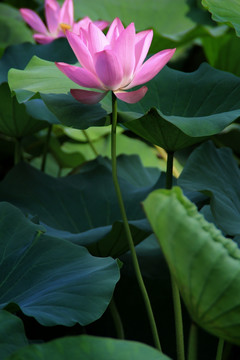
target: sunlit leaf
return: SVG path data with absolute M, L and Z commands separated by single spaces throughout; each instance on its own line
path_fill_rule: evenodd
M 37 57 L 38 56 L 33 56 L 24 71 L 16 69 L 10 69 L 8 76 L 9 85 L 11 89 L 15 91 L 19 102 L 23 102 L 27 100 L 37 93 L 40 92 L 48 94 L 54 93 L 56 94 L 67 93 L 73 87 L 79 87 L 73 82 L 58 69 L 54 63 L 49 61 L 43 60 Z
M 144 202 L 144 208 L 151 225 L 157 237 L 165 256 L 172 274 L 176 281 L 184 301 L 193 321 L 214 335 L 240 345 L 240 306 L 237 294 L 240 288 L 240 251 L 235 243 L 230 239 L 225 238 L 215 226 L 209 223 L 199 214 L 195 205 L 185 198 L 179 187 L 172 190 L 158 190 L 150 194 Z
M 229 31 L 229 32 L 218 37 L 213 38 L 212 36 L 207 36 L 202 39 L 203 48 L 205 52 L 208 61 L 210 65 L 216 68 L 221 70 L 230 72 L 238 76 L 240 75 L 239 63 L 240 59 L 240 55 L 238 50 L 240 46 L 240 40 L 233 31 Z
M 202 0 L 202 4 L 212 13 L 212 17 L 215 21 L 220 22 L 231 24 L 235 29 L 238 36 L 240 36 L 240 4 L 238 1 L 232 0 L 228 0 L 227 2 L 224 0 Z
M 53 360 L 64 360 L 69 357 L 72 360 L 79 360 L 79 358 L 93 360 L 97 359 L 100 360 L 104 360 L 113 358 L 117 360 L 143 360 L 147 359 L 156 360 L 171 360 L 167 356 L 161 353 L 157 350 L 147 345 L 132 341 L 128 341 L 97 337 L 83 335 L 78 337 L 68 337 L 52 341 L 46 344 L 32 345 L 24 348 L 7 359 L 8 360 L 49 360 L 50 358 Z
M 4 53 L 0 60 L 0 83 L 7 81 L 7 77 L 8 71 L 12 68 L 16 69 L 23 70 L 34 55 L 35 55 L 42 59 L 50 61 L 61 61 L 73 64 L 76 63 L 77 60 L 73 52 L 65 38 L 59 38 L 48 44 L 41 45 L 39 44 L 25 43 L 9 46 Z

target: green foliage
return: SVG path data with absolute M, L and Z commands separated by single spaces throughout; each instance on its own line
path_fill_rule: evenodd
M 0 110 L 0 131 L 5 135 L 16 138 L 21 138 L 25 136 L 36 132 L 44 128 L 48 125 L 45 121 L 37 121 L 30 116 L 27 112 L 26 105 L 18 103 L 15 96 L 11 98 L 11 94 L 9 90 L 8 84 L 4 83 L 5 84 L 0 85 L 0 95 L 1 99 Z
M 166 356 L 143 343 L 153 345 L 151 330 L 133 268 L 131 255 L 112 180 L 111 151 L 111 116 L 112 110 L 111 91 L 99 104 L 88 106 L 76 101 L 70 94 L 70 88 L 81 88 L 66 77 L 55 65 L 55 61 L 75 64 L 77 60 L 66 39 L 61 37 L 46 45 L 34 44 L 30 28 L 23 21 L 17 8 L 29 6 L 44 18 L 44 0 L 36 0 L 28 5 L 26 0 L 6 0 L 0 6 L 0 93 L 1 97 L 0 112 L 0 254 L 0 306 L 0 358 L 4 360 L 51 359 L 131 359 L 168 360 Z M 128 104 L 118 100 L 117 155 L 118 176 L 130 228 L 143 276 L 154 312 L 163 350 L 173 358 L 177 358 L 174 335 L 174 314 L 171 297 L 170 271 L 176 280 L 186 306 L 183 310 L 185 343 L 191 319 L 199 326 L 199 348 L 194 352 L 198 359 L 210 360 L 215 359 L 217 336 L 240 346 L 239 277 L 240 196 L 238 164 L 240 160 L 239 135 L 240 99 L 239 40 L 235 33 L 240 34 L 239 19 L 240 7 L 236 1 L 197 0 L 149 1 L 135 0 L 82 0 L 74 2 L 76 20 L 85 16 L 110 21 L 119 16 L 125 26 L 134 21 L 137 32 L 153 28 L 153 41 L 149 51 L 149 56 L 162 49 L 177 47 L 174 58 L 147 84 L 148 92 L 142 100 L 135 104 Z M 184 169 L 176 182 L 181 188 L 175 188 L 171 191 L 161 190 L 165 185 L 166 160 L 166 153 L 155 144 L 175 154 L 175 174 Z M 114 301 L 122 319 L 126 340 L 112 339 L 117 335 L 112 308 Z M 230 354 L 229 343 L 224 349 L 223 359 L 236 360 L 235 347 Z M 217 149 L 211 142 L 206 142 L 211 137 L 216 145 L 229 147 Z M 85 332 L 96 336 L 73 336 Z
M 110 258 L 102 258 L 92 257 L 85 248 L 74 245 L 67 241 L 44 235 L 44 228 L 31 222 L 19 210 L 8 203 L 1 202 L 0 207 L 1 220 L 0 229 L 0 245 L 2 257 L 1 262 L 1 284 L 0 307 L 16 311 L 15 303 L 26 315 L 35 317 L 38 322 L 47 326 L 60 325 L 73 326 L 76 322 L 85 325 L 99 318 L 105 310 L 111 299 L 114 288 L 119 278 L 118 264 Z
M 226 2 L 225 0 L 202 0 L 202 2 L 203 6 L 207 8 L 212 14 L 212 17 L 215 21 L 220 22 L 227 23 L 234 27 L 238 36 L 240 35 L 240 3 L 234 0 L 230 0 Z
M 149 91 L 144 98 L 138 103 L 132 106 L 125 104 L 120 104 L 119 108 L 120 114 L 120 118 L 126 127 L 130 129 L 150 142 L 160 146 L 169 151 L 175 151 L 196 143 L 223 130 L 228 125 L 240 116 L 240 105 L 238 93 L 240 85 L 239 78 L 232 75 L 215 69 L 206 64 L 202 64 L 198 70 L 192 73 L 185 73 L 170 69 L 166 67 L 148 84 Z
M 0 4 L 0 48 L 3 49 L 9 45 L 18 44 L 26 41 L 31 42 L 33 41 L 32 37 L 31 32 L 26 26 L 22 20 L 19 11 L 12 7 L 6 4 Z
M 212 38 L 214 37 L 208 36 L 202 38 L 203 49 L 204 49 L 207 58 L 210 65 L 216 68 L 221 70 L 230 72 L 238 76 L 240 75 L 239 63 L 240 59 L 239 50 L 240 44 L 240 40 L 233 31 L 229 31 L 229 32 L 218 37 Z
M 127 341 L 123 341 L 107 338 L 91 337 L 86 335 L 78 337 L 68 337 L 50 342 L 48 344 L 32 345 L 17 352 L 5 360 L 47 360 L 50 358 L 53 360 L 65 360 L 67 356 L 74 360 L 78 360 L 80 357 L 84 359 L 94 360 L 96 359 L 103 360 L 113 358 L 117 360 L 144 360 L 147 358 L 153 360 L 171 360 L 169 358 L 158 351 L 146 345 L 140 343 Z
M 70 177 L 60 178 L 53 178 L 22 163 L 11 171 L 0 185 L 0 201 L 8 201 L 21 208 L 28 214 L 39 217 L 40 221 L 51 228 L 63 231 L 61 238 L 71 239 L 75 243 L 95 249 L 94 254 L 98 256 L 117 256 L 128 249 L 127 239 L 120 233 L 124 230 L 122 223 L 114 224 L 121 219 L 120 212 L 112 183 L 111 168 L 109 160 L 100 158 L 84 166 L 80 173 Z M 119 162 L 119 177 L 124 199 L 127 209 L 127 213 L 132 224 L 134 239 L 137 244 L 151 233 L 149 227 L 145 222 L 145 217 L 140 204 L 147 194 L 155 188 L 163 186 L 164 179 L 160 178 L 160 170 L 143 168 L 138 158 L 120 157 Z M 52 232 L 53 235 L 59 237 L 60 233 Z
M 4 310 L 0 310 L 0 335 L 1 339 L 0 344 L 0 352 L 2 360 L 6 358 L 17 350 L 27 345 L 28 343 L 27 339 L 24 332 L 24 327 L 22 321 L 17 317 Z
M 219 231 L 199 214 L 196 207 L 184 196 L 178 187 L 171 190 L 158 190 L 150 194 L 144 202 L 144 208 L 168 263 L 170 270 L 176 281 L 188 310 L 194 322 L 219 337 L 234 343 L 240 344 L 240 312 L 239 301 L 236 295 L 240 286 L 239 274 L 240 268 L 240 252 L 233 240 L 223 237 Z
M 77 61 L 75 56 L 66 39 L 64 38 L 60 38 L 48 44 L 44 45 L 31 44 L 29 42 L 7 47 L 0 61 L 0 83 L 7 81 L 7 75 L 8 71 L 12 68 L 17 69 L 24 69 L 33 56 L 35 55 L 42 59 L 50 61 L 62 61 L 74 64 Z
M 238 166 L 229 148 L 216 149 L 211 142 L 202 145 L 192 153 L 179 179 L 178 184 L 182 187 L 190 190 L 201 191 L 207 194 L 212 198 L 210 202 L 212 212 L 216 225 L 229 235 L 240 235 L 240 175 Z
M 24 71 L 13 69 L 9 71 L 8 79 L 10 86 L 11 90 L 15 91 L 19 102 L 23 102 L 31 98 L 35 93 L 40 92 L 48 94 L 51 93 L 61 94 L 62 93 L 66 93 L 74 86 L 80 88 L 61 72 L 58 69 L 53 62 L 47 61 L 34 56 L 28 64 Z

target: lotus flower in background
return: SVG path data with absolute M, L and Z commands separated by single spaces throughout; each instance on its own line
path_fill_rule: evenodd
M 70 29 L 78 34 L 81 27 L 87 29 L 89 24 L 91 21 L 87 16 L 78 22 L 74 22 L 74 15 L 73 0 L 65 0 L 61 8 L 56 0 L 45 0 L 45 15 L 47 27 L 43 22 L 39 16 L 33 11 L 29 9 L 21 8 L 20 11 L 22 17 L 29 26 L 33 28 L 36 32 L 33 36 L 36 42 L 43 44 L 49 43 L 55 39 L 61 37 L 65 37 L 65 30 Z M 95 23 L 101 30 L 108 26 L 109 23 L 105 21 L 96 21 Z
M 84 29 L 80 29 L 80 34 L 78 35 L 70 31 L 66 31 L 67 38 L 81 66 L 75 66 L 60 62 L 56 63 L 57 67 L 74 82 L 83 87 L 95 89 L 99 91 L 94 91 L 79 89 L 71 89 L 71 93 L 74 98 L 79 101 L 86 104 L 93 104 L 99 102 L 106 95 L 108 91 L 113 91 L 117 98 L 128 103 L 135 103 L 142 99 L 147 91 L 147 87 L 143 86 L 137 90 L 129 92 L 126 91 L 138 85 L 144 84 L 153 78 L 173 56 L 175 49 L 169 49 L 161 51 L 154 55 L 144 62 L 151 44 L 153 33 L 152 29 L 136 33 L 134 23 L 131 23 L 128 27 L 124 28 L 120 20 L 117 17 L 112 23 L 106 35 L 93 23 L 89 23 L 88 30 Z

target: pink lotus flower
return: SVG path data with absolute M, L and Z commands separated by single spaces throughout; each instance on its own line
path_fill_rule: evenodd
M 33 36 L 36 42 L 43 44 L 45 44 L 50 42 L 57 38 L 66 36 L 65 34 L 66 30 L 70 29 L 78 34 L 81 27 L 87 29 L 89 24 L 91 21 L 87 16 L 75 24 L 74 17 L 73 0 L 65 0 L 61 8 L 56 0 L 45 0 L 45 15 L 47 26 L 47 28 L 39 16 L 33 11 L 29 9 L 21 8 L 20 12 L 25 22 L 37 32 Z M 95 23 L 101 30 L 108 26 L 109 23 L 104 21 L 96 21 Z
M 125 30 L 120 20 L 116 18 L 111 25 L 106 36 L 95 24 L 89 22 L 88 31 L 84 29 L 80 30 L 80 36 L 67 30 L 67 38 L 81 66 L 69 65 L 65 63 L 56 63 L 57 66 L 63 73 L 80 86 L 99 90 L 101 91 L 93 91 L 78 89 L 71 89 L 71 93 L 74 98 L 79 101 L 86 104 L 95 104 L 105 97 L 108 91 L 113 91 L 117 98 L 128 103 L 136 103 L 146 94 L 147 90 L 146 85 L 135 91 L 126 92 L 126 90 L 147 82 L 155 76 L 173 56 L 175 49 L 168 49 L 159 52 L 144 62 L 152 41 L 153 31 L 149 30 L 136 33 L 134 23 L 131 23 Z

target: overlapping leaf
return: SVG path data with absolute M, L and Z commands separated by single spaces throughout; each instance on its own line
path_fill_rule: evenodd
M 95 20 L 103 19 L 111 22 L 115 17 L 119 17 L 126 26 L 133 21 L 138 31 L 154 28 L 154 37 L 150 52 L 153 53 L 163 49 L 175 47 L 189 42 L 198 37 L 203 36 L 212 29 L 210 18 L 207 12 L 202 10 L 201 6 L 197 6 L 194 1 L 176 0 L 172 0 L 170 7 L 169 2 L 165 0 L 158 2 L 151 0 L 147 2 L 140 0 L 133 1 L 124 0 L 120 2 L 116 0 L 104 0 L 97 6 L 94 0 L 84 0 L 80 3 L 75 0 L 75 13 L 78 17 L 89 16 Z
M 123 225 L 116 225 L 111 232 L 111 226 L 117 221 L 122 220 L 112 181 L 111 166 L 109 160 L 100 158 L 83 167 L 79 174 L 63 178 L 53 178 L 44 174 L 25 164 L 21 164 L 10 172 L 0 185 L 0 199 L 10 202 L 32 215 L 37 215 L 40 221 L 54 229 L 65 231 L 61 236 L 70 239 L 79 244 L 93 247 L 95 242 L 99 241 L 99 233 L 104 244 L 94 247 L 98 251 L 95 255 L 113 255 L 111 249 L 115 256 L 120 255 L 115 251 L 120 249 L 120 253 L 125 252 L 128 248 L 126 240 L 121 234 L 123 230 Z M 124 156 L 119 158 L 119 179 L 122 190 L 129 221 L 132 222 L 134 239 L 136 243 L 140 241 L 150 233 L 149 225 L 145 223 L 145 217 L 141 207 L 141 202 L 154 188 L 163 186 L 164 179 L 160 178 L 160 170 L 143 168 L 137 156 L 128 157 Z
M 206 64 L 202 64 L 197 71 L 190 73 L 184 73 L 165 67 L 148 85 L 149 90 L 145 97 L 138 103 L 130 106 L 127 104 L 119 103 L 120 118 L 128 128 L 152 143 L 159 145 L 169 151 L 175 151 L 200 141 L 210 136 L 218 133 L 240 116 L 240 103 L 238 94 L 240 89 L 240 82 L 239 78 L 231 74 L 219 71 Z
M 71 326 L 78 322 L 83 325 L 89 324 L 97 319 L 102 315 L 111 299 L 116 283 L 119 279 L 119 271 L 117 263 L 112 258 L 102 258 L 92 257 L 85 248 L 71 244 L 72 243 L 42 234 L 43 228 L 26 219 L 19 209 L 8 203 L 0 202 L 0 209 L 1 220 L 0 229 L 1 266 L 0 277 L 0 307 L 12 309 L 15 303 L 26 315 L 35 317 L 37 321 L 46 326 L 61 325 Z
M 3 360 L 13 353 L 17 350 L 29 344 L 24 332 L 24 327 L 22 321 L 17 317 L 4 310 L 0 310 L 0 349 L 1 359 Z
M 119 101 L 119 119 L 129 128 L 149 141 L 161 146 L 170 151 L 174 151 L 199 141 L 207 137 L 218 133 L 233 121 L 240 116 L 240 101 L 238 95 L 240 84 L 239 78 L 227 73 L 213 69 L 208 64 L 202 64 L 198 70 L 192 73 L 184 73 L 165 67 L 148 85 L 148 93 L 139 103 L 130 105 Z M 99 104 L 92 106 L 83 105 L 74 100 L 70 95 L 63 95 L 76 85 L 59 71 L 53 63 L 42 60 L 35 57 L 30 62 L 24 71 L 11 69 L 9 75 L 10 88 L 15 91 L 19 101 L 25 101 L 37 92 L 41 92 L 43 99 L 51 112 L 67 125 L 71 125 L 80 128 L 85 128 L 96 125 L 103 125 L 109 122 L 103 118 L 111 112 L 110 99 L 106 97 L 102 102 L 103 111 Z M 46 95 L 51 93 L 62 95 Z
M 172 274 L 175 278 L 185 303 L 194 321 L 202 327 L 213 334 L 236 344 L 240 344 L 240 310 L 239 299 L 236 295 L 240 290 L 240 251 L 235 243 L 230 239 L 223 237 L 213 224 L 208 223 L 198 212 L 194 204 L 185 198 L 179 188 L 175 188 L 171 191 L 159 190 L 151 193 L 144 203 L 144 208 L 153 229 L 164 253 Z
M 129 341 L 120 340 L 82 335 L 78 337 L 68 337 L 52 341 L 46 344 L 33 345 L 26 347 L 12 355 L 6 360 L 49 360 L 50 358 L 53 360 L 64 360 L 69 357 L 72 360 L 79 360 L 79 358 L 93 360 L 97 359 L 100 360 L 112 359 L 113 358 L 117 360 L 143 360 L 147 359 L 156 360 L 171 360 L 167 356 L 161 353 L 157 350 L 145 344 Z
M 8 75 L 8 79 L 10 88 L 15 91 L 19 102 L 23 102 L 27 100 L 37 93 L 40 92 L 47 94 L 55 93 L 56 94 L 60 94 L 67 93 L 73 86 L 78 87 L 78 86 L 62 73 L 58 69 L 53 62 L 47 61 L 41 59 L 34 55 L 28 64 L 25 69 L 26 70 L 10 69 Z
M 24 71 L 23 70 L 11 69 L 9 72 L 9 83 L 11 90 L 15 91 L 17 98 L 20 103 L 28 100 L 33 97 L 36 93 L 41 93 L 42 98 L 50 111 L 60 121 L 65 125 L 74 127 L 84 129 L 90 126 L 101 126 L 109 123 L 109 119 L 106 119 L 108 113 L 98 104 L 91 106 L 78 103 L 70 94 L 67 95 L 71 88 L 79 88 L 79 86 L 73 82 L 62 73 L 58 69 L 53 62 L 47 61 L 34 56 L 29 63 Z M 34 111 L 34 106 L 31 112 L 32 116 L 36 113 L 35 117 L 39 117 L 38 110 Z
M 11 137 L 18 138 L 31 134 L 44 128 L 49 125 L 44 121 L 38 121 L 34 119 L 27 113 L 27 109 L 25 104 L 19 104 L 16 99 L 16 97 L 12 97 L 8 86 L 5 82 L 4 84 L 0 85 L 0 95 L 1 99 L 0 108 L 0 129 L 1 133 Z M 46 119 L 50 120 L 50 117 L 42 115 L 42 120 Z M 44 112 L 44 104 L 42 104 L 41 108 Z
M 214 38 L 210 36 L 207 36 L 202 39 L 202 44 L 208 61 L 210 65 L 216 68 L 221 70 L 230 72 L 238 76 L 240 75 L 239 63 L 240 59 L 239 49 L 240 45 L 240 40 L 233 31 L 229 31 L 229 32 L 218 37 Z
M 223 230 L 228 235 L 240 235 L 240 173 L 236 162 L 229 148 L 216 149 L 212 143 L 208 142 L 199 147 L 191 154 L 183 171 L 177 183 L 183 188 L 196 191 L 202 191 L 211 196 L 211 209 L 217 226 Z
M 12 68 L 16 69 L 23 70 L 34 55 L 35 55 L 42 59 L 50 61 L 61 61 L 69 63 L 74 64 L 77 60 L 73 52 L 65 38 L 59 38 L 48 44 L 41 45 L 37 44 L 28 43 L 24 43 L 11 46 L 8 47 L 1 58 L 0 63 L 0 83 L 7 81 L 7 77 L 8 71 Z
M 212 13 L 212 16 L 215 21 L 220 22 L 231 24 L 235 29 L 238 36 L 240 36 L 240 6 L 239 2 L 234 0 L 230 0 L 226 2 L 225 0 L 202 0 L 202 4 Z

